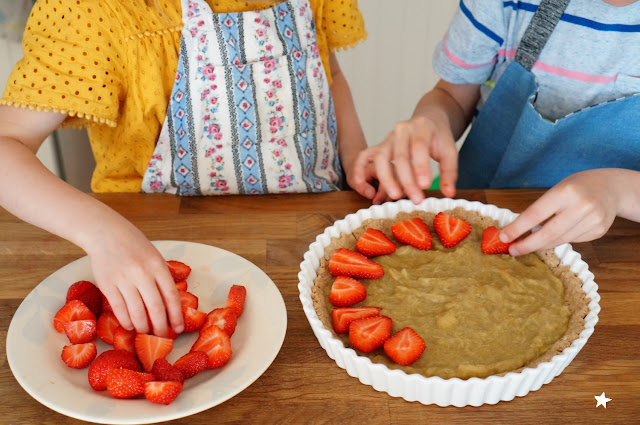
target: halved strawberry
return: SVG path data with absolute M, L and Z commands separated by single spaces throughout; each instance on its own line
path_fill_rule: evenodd
M 188 379 L 198 374 L 203 370 L 207 369 L 208 365 L 208 358 L 205 352 L 198 351 L 194 351 L 196 352 L 191 352 L 184 355 L 177 360 L 176 361 L 173 366 L 182 372 L 184 379 Z
M 155 380 L 162 381 L 169 381 L 184 382 L 184 376 L 180 370 L 169 363 L 166 359 L 162 358 L 157 358 L 154 363 L 151 372 L 155 378 Z
M 174 342 L 173 339 L 160 337 L 153 335 L 138 333 L 135 338 L 135 346 L 136 354 L 141 363 L 145 371 L 150 372 L 156 359 L 160 358 L 164 358 L 172 351 Z
M 246 288 L 241 285 L 232 285 L 227 296 L 226 307 L 231 308 L 235 314 L 238 319 L 242 314 L 244 307 L 246 295 Z
M 235 330 L 237 323 L 237 318 L 235 313 L 232 309 L 228 307 L 218 308 L 213 310 L 207 314 L 205 321 L 200 331 L 204 331 L 207 327 L 215 325 L 219 327 L 222 330 L 230 337 L 232 336 Z
M 96 318 L 100 316 L 102 312 L 102 293 L 92 282 L 83 280 L 74 283 L 68 288 L 66 298 L 66 303 L 76 299 L 82 301 L 92 312 L 96 317 Z
M 342 308 L 336 308 L 332 309 L 332 319 L 333 327 L 336 333 L 341 334 L 347 333 L 349 330 L 349 325 L 356 320 L 368 317 L 379 316 L 381 309 L 380 307 L 344 307 Z
M 329 271 L 334 276 L 342 275 L 357 278 L 374 279 L 378 279 L 384 276 L 384 271 L 381 265 L 378 264 L 361 254 L 345 248 L 338 248 L 333 254 L 329 262 Z
M 122 368 L 117 368 L 108 370 L 106 379 L 107 385 L 107 391 L 113 396 L 117 398 L 124 399 L 132 398 L 144 394 L 144 386 L 146 382 L 154 381 L 155 378 L 153 374 L 149 373 L 140 372 Z
M 114 341 L 114 333 L 120 324 L 112 311 L 103 313 L 98 319 L 97 324 L 97 334 L 99 338 L 109 345 L 113 345 Z
M 180 301 L 182 306 L 187 306 L 196 309 L 198 308 L 198 297 L 193 294 L 189 292 L 185 291 L 179 290 Z
M 347 276 L 337 276 L 333 283 L 329 295 L 329 300 L 335 307 L 346 307 L 361 302 L 366 298 L 367 292 L 365 286 L 359 281 Z
M 96 336 L 96 320 L 77 320 L 75 321 L 65 323 L 64 328 L 65 333 L 72 344 L 81 344 L 91 342 Z
M 416 361 L 422 354 L 427 346 L 424 341 L 411 327 L 406 327 L 399 331 L 386 341 L 383 346 L 386 354 L 396 363 L 402 365 L 409 365 Z
M 509 243 L 505 243 L 501 241 L 499 237 L 500 229 L 494 226 L 492 226 L 487 228 L 483 231 L 481 245 L 481 249 L 483 253 L 488 254 L 509 254 L 509 247 L 513 242 Z
M 87 306 L 81 300 L 72 300 L 63 306 L 56 314 L 53 321 L 54 328 L 60 333 L 64 332 L 64 325 L 69 322 L 80 320 L 96 320 L 95 316 Z
M 170 272 L 173 278 L 176 283 L 183 281 L 185 281 L 191 272 L 191 268 L 187 265 L 179 261 L 169 260 L 167 263 Z
M 88 371 L 88 379 L 91 386 L 94 390 L 102 391 L 107 389 L 107 383 L 106 379 L 109 370 L 113 369 L 122 368 L 128 369 L 136 371 L 140 371 L 140 364 L 133 354 L 125 350 L 116 350 L 114 349 L 105 351 L 98 355 L 91 364 Z
M 198 330 L 202 327 L 205 322 L 206 317 L 206 313 L 187 306 L 183 306 L 182 310 L 184 321 L 184 332 L 186 333 L 193 332 Z
M 113 345 L 114 349 L 122 349 L 131 352 L 132 354 L 136 354 L 135 347 L 135 339 L 137 332 L 134 330 L 127 330 L 119 325 L 113 333 Z
M 367 228 L 356 243 L 356 248 L 358 252 L 368 257 L 391 254 L 395 251 L 397 247 L 395 243 L 388 238 L 382 231 L 372 228 Z
M 386 340 L 390 338 L 391 332 L 392 321 L 389 317 L 383 316 L 374 316 L 353 321 L 349 327 L 349 340 L 353 347 L 364 352 L 370 352 L 382 346 Z
M 181 391 L 183 384 L 180 382 L 166 381 L 168 382 L 159 381 L 145 382 L 144 395 L 148 400 L 154 403 L 168 405 L 178 396 Z
M 62 359 L 69 368 L 81 369 L 89 366 L 96 356 L 97 352 L 97 348 L 93 342 L 84 343 L 71 345 L 65 345 L 62 351 L 61 356 Z
M 231 357 L 232 353 L 230 337 L 217 326 L 210 326 L 202 331 L 199 337 L 191 348 L 190 352 L 201 351 L 207 354 L 208 360 L 208 368 L 211 369 L 219 368 L 227 363 Z
M 444 247 L 450 248 L 456 245 L 470 234 L 472 229 L 471 225 L 467 222 L 463 220 L 446 214 L 441 212 L 434 217 L 434 227 L 437 234 Z
M 432 247 L 432 236 L 428 226 L 423 220 L 418 217 L 414 217 L 414 218 L 395 223 L 390 227 L 394 238 L 400 242 L 422 250 L 430 250 Z
M 185 279 L 184 281 L 176 282 L 176 287 L 178 291 L 187 291 L 188 287 L 188 283 Z

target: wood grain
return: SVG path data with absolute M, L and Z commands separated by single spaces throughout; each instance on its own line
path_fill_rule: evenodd
M 588 343 L 562 374 L 536 392 L 496 405 L 464 408 L 429 406 L 404 401 L 379 392 L 351 377 L 328 357 L 317 341 L 302 310 L 297 289 L 299 265 L 310 243 L 334 221 L 370 204 L 352 191 L 323 194 L 251 197 L 181 198 L 165 195 L 115 194 L 94 196 L 127 217 L 152 240 L 173 239 L 205 243 L 231 251 L 251 261 L 266 272 L 281 290 L 287 308 L 288 326 L 284 344 L 274 363 L 255 383 L 233 398 L 200 414 L 170 422 L 174 424 L 281 423 L 403 424 L 408 423 L 603 423 L 639 423 L 640 413 L 640 224 L 618 219 L 608 233 L 600 240 L 575 245 L 595 275 L 602 298 L 600 319 Z M 0 386 L 0 424 L 79 424 L 84 423 L 56 413 L 31 398 L 15 380 L 7 363 L 5 348 L 6 334 L 12 317 L 22 300 L 34 287 L 55 270 L 85 254 L 69 242 L 22 222 L 0 208 Z M 520 212 L 544 192 L 537 190 L 488 190 L 484 191 L 460 191 L 459 198 L 479 201 Z M 595 396 L 604 392 L 611 399 L 606 408 L 596 406 Z

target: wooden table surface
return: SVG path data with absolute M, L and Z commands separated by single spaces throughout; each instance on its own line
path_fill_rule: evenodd
M 640 421 L 640 224 L 618 219 L 605 237 L 593 242 L 574 245 L 595 275 L 601 297 L 599 321 L 587 344 L 561 375 L 537 391 L 511 401 L 477 407 L 441 407 L 396 399 L 361 383 L 336 365 L 319 345 L 302 309 L 297 290 L 299 265 L 309 245 L 324 228 L 348 214 L 370 205 L 353 191 L 327 194 L 244 197 L 181 198 L 165 195 L 115 194 L 94 196 L 127 217 L 152 240 L 167 239 L 205 243 L 236 253 L 257 265 L 276 283 L 285 301 L 288 318 L 287 334 L 277 358 L 261 377 L 246 389 L 228 401 L 198 414 L 170 422 L 174 424 L 271 423 L 375 423 L 390 424 L 423 423 L 602 423 L 631 424 Z M 23 390 L 13 376 L 7 361 L 5 346 L 8 327 L 15 311 L 30 291 L 51 273 L 84 255 L 83 251 L 68 242 L 21 221 L 0 208 L 0 424 L 74 424 L 83 422 L 63 416 L 39 403 Z M 459 192 L 458 197 L 493 204 L 519 213 L 544 192 L 538 190 L 477 190 Z M 603 392 L 613 400 L 597 408 L 595 397 Z

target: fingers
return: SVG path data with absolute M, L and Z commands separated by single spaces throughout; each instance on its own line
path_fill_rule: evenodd
M 100 289 L 109 302 L 114 314 L 120 325 L 129 331 L 135 329 L 129 315 L 126 304 L 120 292 L 116 288 L 115 286 L 101 285 Z
M 509 251 L 512 256 L 523 255 L 542 249 L 554 248 L 564 243 L 571 241 L 582 232 L 578 229 L 582 228 L 582 221 L 577 223 L 574 216 L 570 210 L 565 210 L 552 218 L 539 229 L 520 241 L 518 241 L 511 245 Z
M 379 188 L 381 188 L 393 199 L 400 199 L 403 193 L 401 188 L 396 180 L 394 171 L 392 167 L 391 156 L 393 144 L 385 141 L 378 148 L 374 160 L 374 165 L 376 170 L 379 183 Z
M 456 192 L 455 188 L 458 174 L 458 152 L 453 138 L 450 132 L 441 131 L 437 135 L 438 138 L 443 140 L 439 143 L 435 143 L 437 150 L 434 152 L 433 159 L 439 162 L 440 170 L 440 189 L 443 194 L 448 197 L 454 197 Z
M 358 154 L 352 168 L 352 174 L 348 179 L 349 186 L 361 195 L 368 199 L 373 199 L 376 194 L 376 189 L 369 182 L 374 178 L 374 174 L 371 170 L 372 166 L 372 162 L 371 158 L 374 148 L 370 148 Z
M 164 302 L 164 306 L 166 307 L 166 316 L 168 317 L 171 328 L 177 333 L 181 333 L 184 329 L 184 323 L 179 293 L 171 276 L 168 271 L 157 278 L 157 285 Z
M 138 288 L 130 284 L 124 284 L 119 286 L 120 292 L 125 301 L 129 316 L 134 327 L 138 333 L 149 333 L 150 330 L 145 307 Z
M 417 147 L 420 143 L 412 143 L 416 136 L 412 134 L 412 129 L 404 126 L 396 128 L 396 139 L 393 145 L 393 156 L 395 172 L 401 187 L 408 198 L 417 204 L 425 197 L 417 183 L 412 160 L 414 156 L 413 148 L 410 152 L 410 147 Z
M 500 239 L 506 243 L 513 241 L 543 222 L 556 213 L 558 208 L 555 203 L 555 197 L 552 191 L 548 191 L 523 212 L 511 223 L 503 228 L 500 234 Z

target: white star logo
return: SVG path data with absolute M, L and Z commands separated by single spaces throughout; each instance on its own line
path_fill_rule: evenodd
M 612 400 L 612 399 L 606 397 L 604 392 L 599 396 L 594 396 L 594 397 L 597 401 L 597 403 L 596 408 L 600 406 L 601 404 L 606 410 L 606 403 Z

